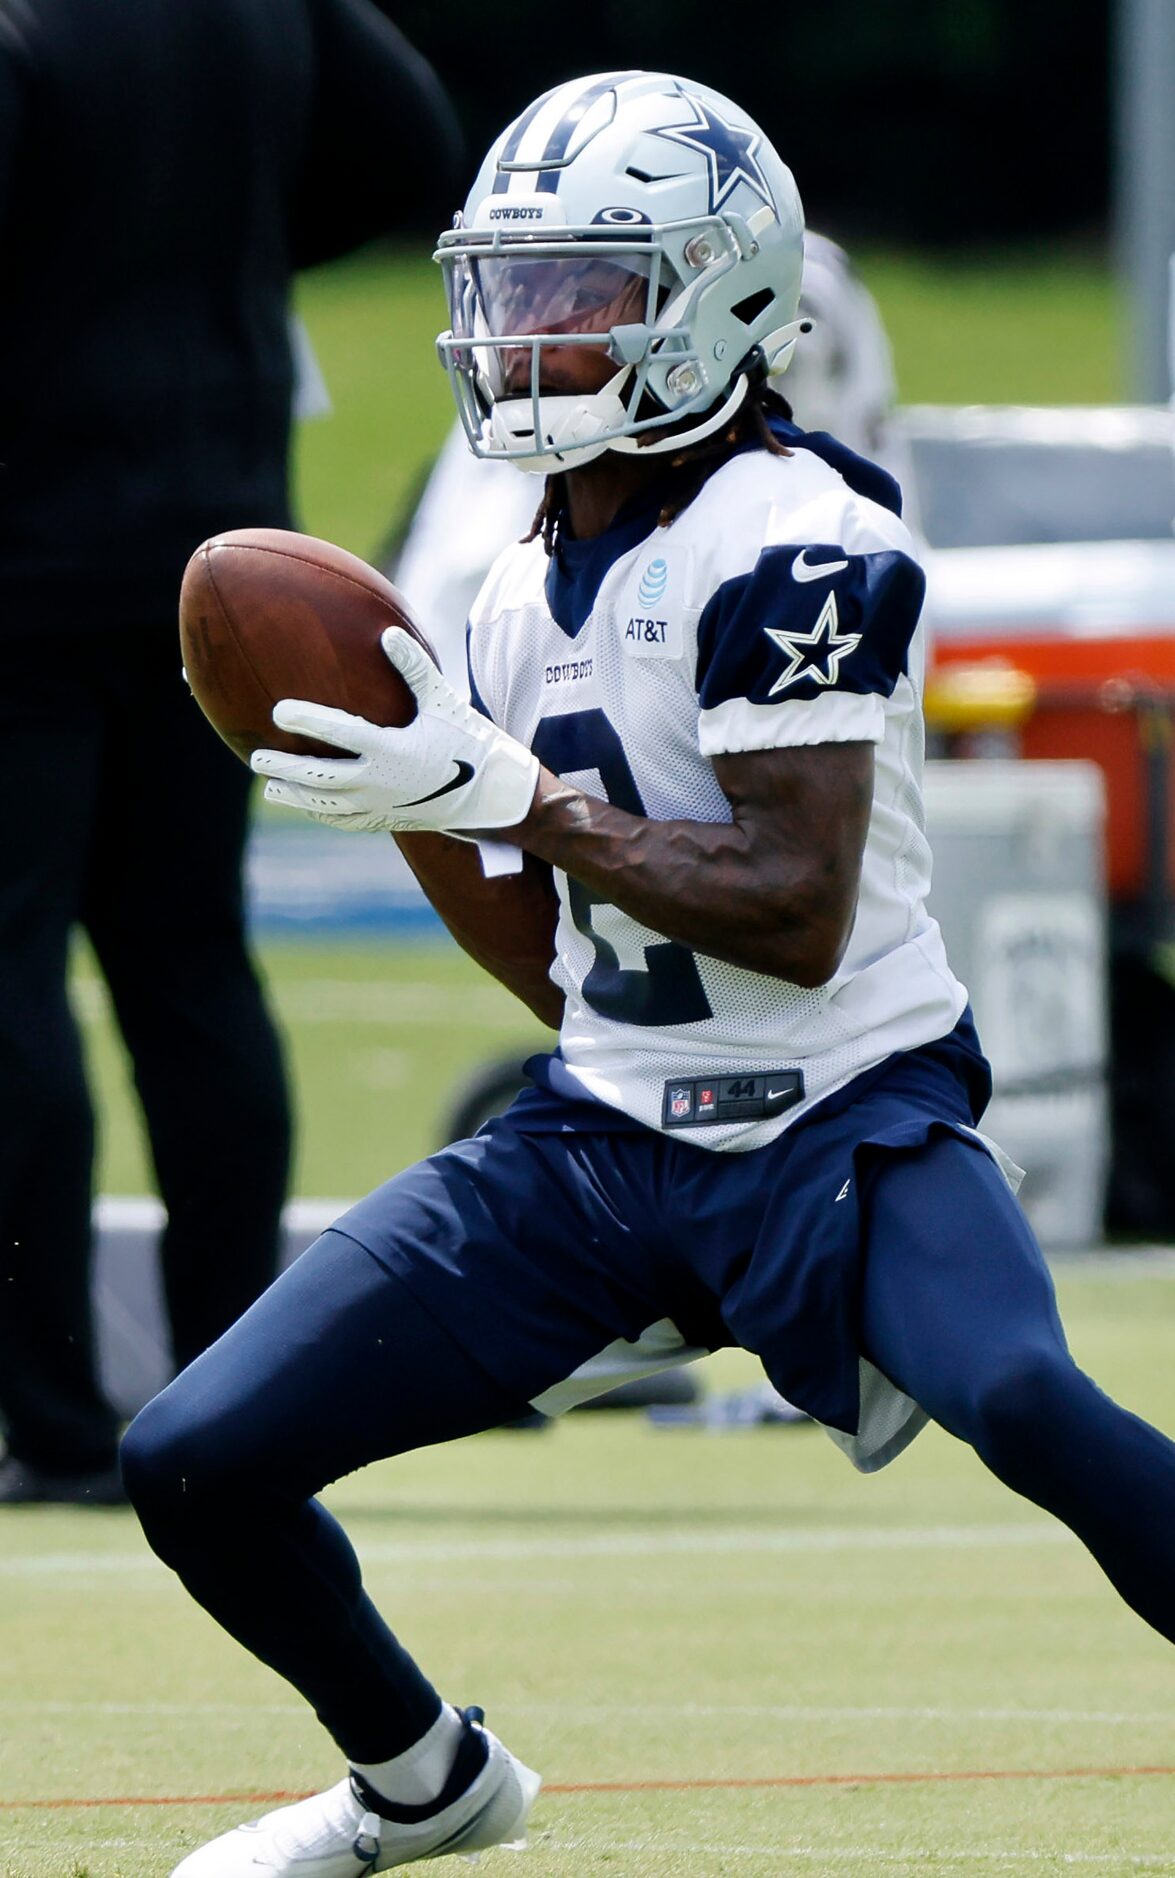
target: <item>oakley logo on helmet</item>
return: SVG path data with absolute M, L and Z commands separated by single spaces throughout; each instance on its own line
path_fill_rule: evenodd
M 593 224 L 602 224 L 612 226 L 651 226 L 649 216 L 637 208 L 622 206 L 614 206 L 600 210 L 593 218 Z

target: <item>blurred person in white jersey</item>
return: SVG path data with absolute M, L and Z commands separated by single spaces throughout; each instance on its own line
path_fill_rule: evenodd
M 221 1340 L 142 1412 L 123 1443 L 124 1476 L 151 1545 L 220 1624 L 305 1696 L 340 1749 L 337 1785 L 225 1834 L 183 1859 L 174 1878 L 345 1878 L 520 1839 L 540 1781 L 485 1725 L 481 1710 L 446 1703 L 373 1606 L 346 1533 L 314 1496 L 362 1463 L 571 1404 L 600 1380 L 737 1343 L 867 1471 L 887 1463 L 931 1417 L 974 1449 L 997 1478 L 1071 1527 L 1133 1609 L 1175 1639 L 1175 1445 L 1102 1394 L 1069 1355 L 1046 1265 L 978 1121 L 991 1092 L 988 1066 L 926 901 L 931 868 L 921 809 L 921 574 L 893 478 L 837 441 L 793 425 L 779 382 L 801 333 L 802 211 L 792 176 L 758 127 L 725 96 L 673 76 L 628 72 L 576 80 L 540 97 L 493 145 L 458 223 L 439 240 L 452 324 L 440 342 L 471 447 L 546 478 L 534 537 L 502 553 L 473 610 L 469 705 L 406 633 L 388 630 L 383 649 L 416 693 L 418 716 L 399 731 L 298 699 L 277 704 L 275 722 L 338 748 L 338 758 L 255 754 L 269 797 L 346 831 L 450 835 L 474 905 L 481 877 L 476 843 L 489 837 L 551 871 L 561 910 L 550 970 L 564 1007 L 558 1050 L 531 1062 L 532 1086 L 481 1131 L 398 1175 L 342 1216 Z M 484 1621 L 471 1572 L 467 1622 Z

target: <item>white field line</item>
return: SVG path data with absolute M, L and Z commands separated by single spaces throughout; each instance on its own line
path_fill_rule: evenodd
M 625 1842 L 600 1838 L 566 1837 L 540 1832 L 530 1846 L 532 1858 L 537 1850 L 595 1855 L 625 1852 L 647 1856 L 653 1853 L 744 1860 L 788 1860 L 830 1866 L 859 1863 L 883 1866 L 925 1864 L 931 1869 L 944 1865 L 967 1866 L 976 1862 L 989 1865 L 1054 1867 L 1115 1866 L 1121 1869 L 1175 1871 L 1175 1860 L 1170 1853 L 1097 1852 L 1029 1849 L 1006 1849 L 973 1845 L 964 1849 L 942 1848 L 885 1852 L 873 1847 L 819 1847 L 808 1845 L 758 1847 L 733 1844 L 679 1843 L 660 1847 L 648 1839 Z M 141 1845 L 140 1838 L 102 1836 L 86 1840 L 92 1850 L 119 1850 Z
M 540 1715 L 545 1713 L 605 1719 L 615 1714 L 644 1718 L 713 1718 L 725 1715 L 785 1721 L 843 1720 L 960 1721 L 969 1725 L 976 1721 L 1041 1723 L 1048 1722 L 1111 1725 L 1158 1724 L 1169 1729 L 1175 1721 L 1175 1706 L 1159 1710 L 1114 1711 L 1054 1708 L 976 1707 L 953 1705 L 917 1705 L 711 1704 L 677 1703 L 653 1704 L 516 1703 L 495 1700 L 495 1708 L 509 1709 L 513 1712 Z
M 1103 1280 L 1175 1279 L 1175 1249 L 1155 1247 L 1122 1252 L 1095 1249 L 1085 1252 L 1050 1254 L 1049 1264 L 1059 1279 L 1089 1278 Z M 95 1200 L 95 1216 L 100 1230 L 159 1232 L 166 1217 L 161 1201 L 153 1195 L 98 1195 Z M 293 1229 L 320 1232 L 340 1217 L 360 1196 L 322 1197 L 296 1198 L 287 1202 L 284 1213 L 285 1224 Z
M 0 1713 L 50 1716 L 95 1715 L 159 1717 L 189 1715 L 243 1717 L 290 1713 L 309 1717 L 306 1704 L 294 1701 L 282 1703 L 260 1702 L 251 1704 L 190 1701 L 181 1703 L 149 1701 L 100 1701 L 48 1699 L 41 1701 L 0 1698 Z
M 966 1867 L 974 1863 L 998 1866 L 1115 1867 L 1134 1870 L 1175 1871 L 1175 1860 L 1167 1853 L 1139 1854 L 997 1849 L 971 1845 L 967 1848 L 882 1852 L 873 1847 L 824 1848 L 807 1845 L 763 1847 L 720 1844 L 675 1844 L 670 1848 L 658 1848 L 648 1840 L 626 1842 L 579 1838 L 564 1838 L 542 1833 L 531 1846 L 532 1858 L 535 1849 L 590 1854 L 628 1852 L 646 1856 L 659 1850 L 686 1856 L 771 1861 L 776 1865 L 783 1859 L 828 1867 L 860 1862 L 880 1867 L 924 1864 L 930 1869 L 947 1865 Z M 120 1850 L 142 1844 L 137 1838 L 102 1836 L 86 1841 L 93 1850 Z
M 840 1552 L 937 1549 L 962 1550 L 1076 1542 L 1065 1527 L 1052 1523 L 1025 1523 L 964 1527 L 836 1527 L 764 1531 L 758 1528 L 695 1532 L 616 1533 L 579 1538 L 526 1540 L 492 1539 L 403 1546 L 393 1542 L 377 1542 L 360 1548 L 365 1562 L 382 1563 L 414 1558 L 501 1560 L 541 1558 L 568 1560 L 587 1558 L 747 1554 L 820 1554 Z
M 588 1703 L 495 1699 L 495 1712 L 541 1719 L 569 1718 L 587 1721 L 744 1718 L 796 1723 L 820 1721 L 873 1722 L 880 1720 L 942 1722 L 973 1726 L 976 1722 L 1108 1726 L 1160 1726 L 1169 1731 L 1175 1721 L 1175 1709 L 1116 1711 L 1051 1708 L 998 1708 L 955 1706 L 877 1706 L 711 1703 Z M 196 1715 L 250 1718 L 284 1714 L 308 1716 L 302 1702 L 176 1702 L 0 1698 L 0 1714 L 53 1716 L 92 1715 L 159 1717 Z
M 731 1527 L 723 1531 L 624 1533 L 569 1538 L 382 1541 L 358 1546 L 364 1564 L 425 1564 L 448 1561 L 525 1561 L 545 1559 L 570 1560 L 740 1554 L 791 1555 L 906 1550 L 959 1550 L 1077 1544 L 1070 1533 L 1058 1523 L 1022 1523 L 968 1526 L 799 1528 L 769 1531 Z M 149 1552 L 137 1551 L 53 1552 L 0 1559 L 0 1578 L 115 1576 L 165 1570 Z
M 884 1852 L 875 1846 L 751 1845 L 699 1842 L 660 1844 L 650 1839 L 621 1841 L 598 1837 L 563 1838 L 542 1833 L 541 1846 L 552 1851 L 650 1854 L 655 1851 L 697 1857 L 771 1861 L 776 1870 L 782 1869 L 785 1861 L 815 1862 L 822 1867 L 845 1864 L 904 1866 L 923 1864 L 932 1869 L 948 1864 L 967 1868 L 976 1863 L 1012 1866 L 1101 1866 L 1175 1872 L 1175 1857 L 1169 1852 L 1147 1853 L 1068 1851 L 1057 1849 L 1006 1849 L 969 1844 L 966 1848 L 910 1848 Z

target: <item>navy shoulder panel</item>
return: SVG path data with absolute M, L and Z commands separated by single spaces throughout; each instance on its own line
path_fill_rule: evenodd
M 721 584 L 704 608 L 699 621 L 696 679 L 699 704 L 704 711 L 736 698 L 759 704 L 817 697 L 827 690 L 889 697 L 907 665 L 908 650 L 921 610 L 925 581 L 923 570 L 907 555 L 895 549 L 852 555 L 836 544 L 796 543 L 765 548 L 752 569 Z
M 772 416 L 769 420 L 771 431 L 791 449 L 808 449 L 838 473 L 850 489 L 900 517 L 902 512 L 902 494 L 897 480 L 886 470 L 856 452 L 827 432 L 806 432 L 778 417 Z

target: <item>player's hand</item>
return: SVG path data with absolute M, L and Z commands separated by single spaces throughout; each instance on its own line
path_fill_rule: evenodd
M 418 716 L 404 729 L 383 728 L 348 713 L 307 701 L 283 699 L 274 706 L 273 718 L 278 727 L 355 754 L 337 759 L 295 756 L 272 750 L 255 750 L 250 763 L 255 772 L 268 778 L 265 799 L 302 810 L 314 820 L 354 832 L 482 831 L 509 828 L 522 821 L 531 805 L 540 766 L 534 754 L 474 710 L 447 682 L 422 647 L 400 628 L 391 627 L 382 634 L 383 651 L 413 690 Z

